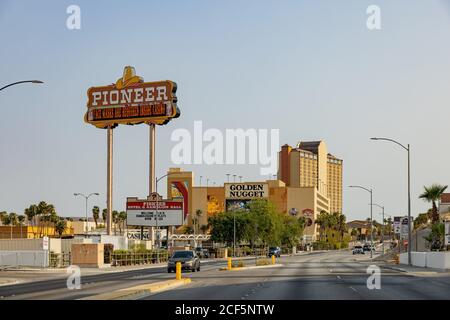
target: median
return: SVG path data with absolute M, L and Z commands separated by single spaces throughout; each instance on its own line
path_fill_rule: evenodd
M 171 280 L 163 281 L 131 287 L 118 290 L 108 293 L 101 294 L 85 297 L 79 300 L 124 300 L 131 299 L 135 297 L 150 294 L 159 292 L 175 288 L 191 283 L 191 278 L 183 278 L 179 280 Z

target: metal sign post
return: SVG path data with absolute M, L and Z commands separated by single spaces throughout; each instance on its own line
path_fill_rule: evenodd
M 107 235 L 112 235 L 112 203 L 113 181 L 113 173 L 112 175 L 113 169 L 113 127 L 108 125 L 107 132 Z

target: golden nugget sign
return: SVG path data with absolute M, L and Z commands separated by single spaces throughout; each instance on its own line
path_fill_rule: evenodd
M 115 84 L 97 87 L 92 87 L 87 91 L 88 99 L 87 107 L 89 108 L 85 116 L 85 122 L 92 124 L 99 128 L 104 128 L 121 124 L 125 124 L 132 125 L 147 122 L 162 125 L 179 116 L 180 112 L 176 104 L 177 100 L 176 95 L 176 83 L 168 80 L 155 82 L 144 82 L 142 78 L 136 75 L 133 67 L 127 66 L 124 70 L 123 77 L 117 80 Z
M 230 199 L 243 199 L 264 198 L 268 198 L 268 185 L 265 183 L 230 183 L 225 185 L 225 198 Z

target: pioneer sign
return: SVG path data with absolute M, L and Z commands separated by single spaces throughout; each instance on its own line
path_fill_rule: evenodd
M 127 198 L 127 202 L 126 206 L 127 210 L 127 226 L 151 226 L 155 227 L 174 226 L 179 226 L 183 224 L 183 201 L 172 201 L 164 200 L 158 201 L 140 200 L 136 198 Z
M 117 80 L 115 84 L 89 88 L 87 94 L 88 95 L 87 110 L 84 120 L 89 123 L 99 128 L 105 128 L 122 124 L 132 125 L 142 123 L 152 123 L 162 125 L 168 123 L 172 118 L 176 118 L 181 114 L 176 104 L 177 100 L 176 93 L 177 87 L 176 83 L 168 80 L 155 82 L 144 82 L 142 77 L 136 76 L 134 67 L 128 66 L 124 70 L 123 77 Z

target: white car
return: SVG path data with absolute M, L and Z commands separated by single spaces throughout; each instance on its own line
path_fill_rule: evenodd
M 365 253 L 362 246 L 358 245 L 356 246 L 354 246 L 352 252 L 354 254 L 365 254 Z

